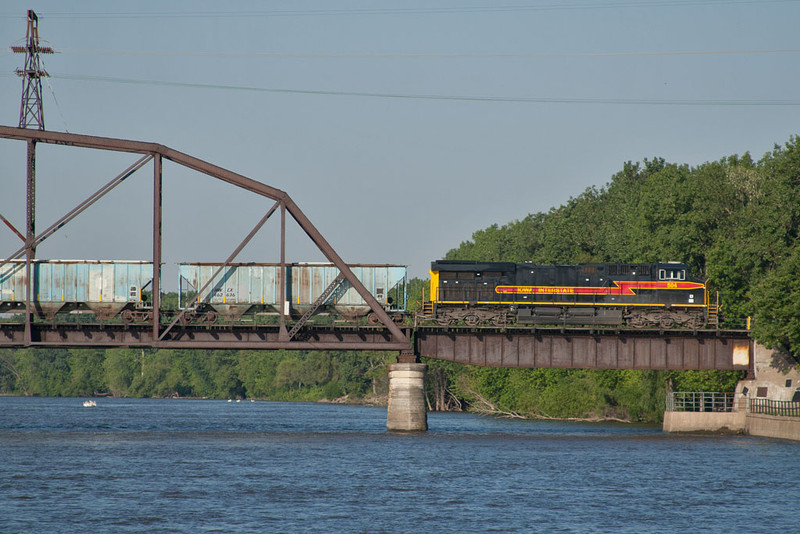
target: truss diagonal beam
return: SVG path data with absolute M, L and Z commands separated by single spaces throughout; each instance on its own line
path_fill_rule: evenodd
M 406 341 L 410 342 L 406 336 L 389 316 L 383 308 L 350 269 L 347 265 L 294 202 L 289 198 L 285 200 L 287 209 L 324 255 L 339 269 L 342 274 L 370 307 L 372 311 L 376 314 L 383 325 L 387 327 L 396 341 Z
M 10 221 L 1 214 L 0 215 L 0 219 L 24 242 L 26 240 L 24 235 L 21 234 L 13 225 Z
M 26 249 L 30 247 L 35 247 L 54 234 L 78 215 L 120 184 L 152 159 L 151 155 L 145 155 L 89 197 L 67 213 L 40 234 L 34 237 L 31 243 L 27 243 L 6 259 L 0 262 L 0 268 L 9 262 L 22 256 Z
M 280 202 L 276 202 L 226 260 L 224 263 L 217 268 L 207 282 L 198 290 L 196 295 L 192 300 L 169 325 L 160 335 L 158 339 L 159 341 L 163 340 L 166 335 L 185 315 L 188 309 L 193 305 L 197 303 L 203 291 L 209 287 L 224 268 L 228 266 L 263 226 L 280 205 Z

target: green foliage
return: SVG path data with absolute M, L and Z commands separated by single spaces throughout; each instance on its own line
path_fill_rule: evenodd
M 112 395 L 121 397 L 128 396 L 131 385 L 138 367 L 139 361 L 137 357 L 136 351 L 120 349 L 106 351 L 103 364 L 104 380 L 108 390 Z
M 743 379 L 745 372 L 741 371 L 720 371 L 698 370 L 690 370 L 686 371 L 671 371 L 667 373 L 667 379 L 673 391 L 703 391 L 718 392 L 733 391 L 738 381 Z
M 429 281 L 417 278 L 413 278 L 408 281 L 407 290 L 407 311 L 412 314 L 418 310 L 422 302 L 423 292 L 425 292 L 425 298 L 428 299 L 431 297 L 427 294 L 429 286 Z
M 10 350 L 0 350 L 0 394 L 55 396 L 85 396 L 101 394 L 144 397 L 254 398 L 280 400 L 307 400 L 334 399 L 346 395 L 356 399 L 369 395 L 385 396 L 388 392 L 388 374 L 386 366 L 395 358 L 384 353 L 368 352 L 331 353 L 316 351 L 240 351 L 146 350 L 91 350 L 83 349 L 61 350 L 30 349 Z

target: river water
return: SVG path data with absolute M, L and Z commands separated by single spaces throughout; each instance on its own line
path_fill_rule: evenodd
M 449 413 L 429 413 L 429 432 L 420 434 L 389 433 L 385 429 L 386 409 L 328 404 L 144 399 L 97 399 L 97 407 L 83 407 L 81 398 L 0 398 L 0 532 L 543 532 L 795 532 L 799 531 L 800 443 L 750 437 L 669 435 L 652 426 L 519 421 Z

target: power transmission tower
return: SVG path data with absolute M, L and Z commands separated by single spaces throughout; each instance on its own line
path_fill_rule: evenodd
M 26 42 L 25 46 L 12 46 L 13 53 L 25 53 L 25 59 L 24 68 L 16 70 L 16 74 L 23 78 L 23 85 L 19 127 L 26 128 L 34 126 L 41 130 L 45 130 L 42 100 L 42 89 L 41 78 L 49 75 L 41 66 L 40 54 L 51 54 L 55 52 L 50 46 L 41 46 L 39 42 L 38 18 L 33 10 L 27 10 L 27 19 Z

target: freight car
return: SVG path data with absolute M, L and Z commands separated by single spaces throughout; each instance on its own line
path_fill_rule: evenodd
M 36 315 L 44 319 L 52 319 L 59 313 L 79 312 L 94 313 L 99 319 L 107 319 L 118 316 L 146 315 L 147 296 L 152 283 L 153 273 L 152 263 L 143 261 L 67 260 L 34 260 L 31 265 L 32 277 L 31 297 Z M 0 312 L 24 312 L 26 297 L 26 261 L 14 260 L 0 266 Z
M 434 321 L 442 325 L 464 322 L 468 325 L 491 323 L 497 326 L 509 324 L 604 325 L 626 325 L 638 328 L 657 325 L 662 328 L 677 326 L 699 328 L 709 323 L 716 323 L 719 307 L 718 302 L 710 303 L 706 281 L 691 275 L 687 264 L 679 263 L 593 263 L 570 265 L 538 265 L 530 263 L 455 261 L 440 260 L 431 263 L 430 299 L 424 303 L 418 319 Z
M 214 323 L 221 318 L 231 322 L 241 321 L 247 315 L 279 315 L 284 304 L 284 314 L 297 318 L 309 311 L 316 315 L 332 315 L 353 321 L 365 317 L 374 325 L 379 322 L 370 307 L 334 265 L 327 263 L 294 263 L 285 265 L 286 297 L 281 299 L 281 264 L 234 263 L 224 267 L 214 276 L 222 264 L 206 263 L 180 263 L 178 267 L 179 289 L 178 310 L 162 309 L 164 317 L 174 316 L 185 307 L 184 320 L 188 322 Z M 31 299 L 36 317 L 53 321 L 59 313 L 93 313 L 99 320 L 119 319 L 126 323 L 152 320 L 152 262 L 141 261 L 71 260 L 34 260 L 32 264 L 32 283 Z M 397 323 L 405 319 L 407 274 L 405 265 L 350 265 L 354 274 Z M 24 260 L 13 260 L 0 267 L 0 313 L 24 312 L 26 298 L 26 264 Z
M 286 264 L 286 299 L 281 299 L 281 264 L 243 263 L 228 264 L 214 277 L 221 264 L 205 263 L 182 263 L 178 265 L 180 284 L 179 300 L 181 309 L 191 304 L 191 314 L 207 322 L 213 322 L 219 314 L 228 321 L 239 321 L 243 316 L 253 314 L 278 315 L 284 302 L 286 315 L 297 318 L 316 306 L 312 313 L 322 315 L 335 315 L 351 320 L 367 317 L 372 324 L 379 322 L 365 301 L 346 279 L 339 279 L 340 270 L 330 263 L 300 263 Z M 354 264 L 349 266 L 355 276 L 397 323 L 405 318 L 407 266 Z M 191 303 L 201 290 L 196 304 Z M 330 286 L 330 295 L 323 295 Z

